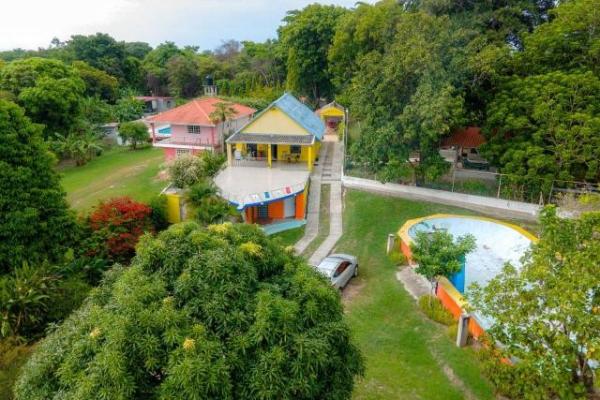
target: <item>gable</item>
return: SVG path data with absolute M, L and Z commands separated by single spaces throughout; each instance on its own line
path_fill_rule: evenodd
M 326 105 L 317 112 L 318 114 L 322 116 L 339 117 L 344 117 L 345 115 L 344 111 L 336 106 L 330 105 Z
M 277 107 L 275 106 L 268 109 L 247 125 L 240 131 L 241 133 L 264 134 L 300 135 L 310 135 L 310 133 L 293 119 Z

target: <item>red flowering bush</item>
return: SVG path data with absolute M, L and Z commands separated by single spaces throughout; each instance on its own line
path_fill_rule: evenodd
M 152 208 L 147 205 L 135 201 L 127 197 L 119 197 L 99 204 L 88 217 L 87 224 L 91 232 L 88 242 L 87 251 L 87 256 L 104 256 L 112 261 L 125 262 L 130 260 L 135 253 L 135 247 L 141 235 L 147 232 L 154 232 L 152 217 Z

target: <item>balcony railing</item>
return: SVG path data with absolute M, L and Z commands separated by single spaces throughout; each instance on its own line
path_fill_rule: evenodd
M 211 139 L 205 138 L 175 137 L 171 137 L 155 142 L 155 145 L 163 146 L 166 145 L 181 145 L 188 146 L 209 147 L 220 148 L 220 143 L 212 143 Z

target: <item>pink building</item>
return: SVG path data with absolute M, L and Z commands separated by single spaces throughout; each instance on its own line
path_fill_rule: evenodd
M 214 123 L 209 116 L 215 109 L 215 104 L 227 101 L 214 97 L 206 97 L 193 100 L 183 105 L 147 118 L 152 134 L 154 147 L 160 147 L 164 149 L 165 157 L 168 161 L 176 158 L 181 155 L 196 154 L 203 151 L 224 152 L 224 139 L 249 122 L 256 110 L 252 108 L 236 103 L 230 103 L 236 114 L 225 122 Z M 158 137 L 166 137 L 163 141 Z

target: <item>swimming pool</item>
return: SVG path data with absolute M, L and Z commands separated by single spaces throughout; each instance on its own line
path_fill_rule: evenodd
M 508 225 L 485 219 L 465 217 L 436 217 L 424 219 L 408 228 L 408 234 L 412 240 L 419 231 L 430 232 L 434 230 L 444 230 L 456 237 L 468 234 L 474 235 L 476 242 L 476 249 L 466 256 L 465 269 L 465 291 L 468 291 L 469 286 L 473 283 L 484 285 L 495 276 L 499 274 L 506 263 L 510 263 L 518 269 L 521 265 L 521 259 L 530 247 L 532 242 L 531 238 L 524 233 Z
M 500 221 L 488 218 L 441 214 L 437 214 L 426 217 L 407 221 L 398 232 L 402 252 L 411 260 L 410 244 L 419 231 L 431 232 L 437 230 L 444 230 L 456 237 L 470 234 L 474 236 L 476 241 L 476 250 L 466 255 L 464 273 L 464 289 L 455 287 L 452 277 L 448 280 L 442 279 L 437 294 L 448 309 L 457 317 L 462 313 L 466 304 L 462 294 L 468 293 L 470 286 L 474 283 L 484 286 L 493 278 L 502 272 L 505 263 L 511 263 L 515 268 L 520 269 L 522 258 L 537 239 L 532 234 L 517 226 Z M 481 328 L 487 328 L 491 323 L 475 313 Z

